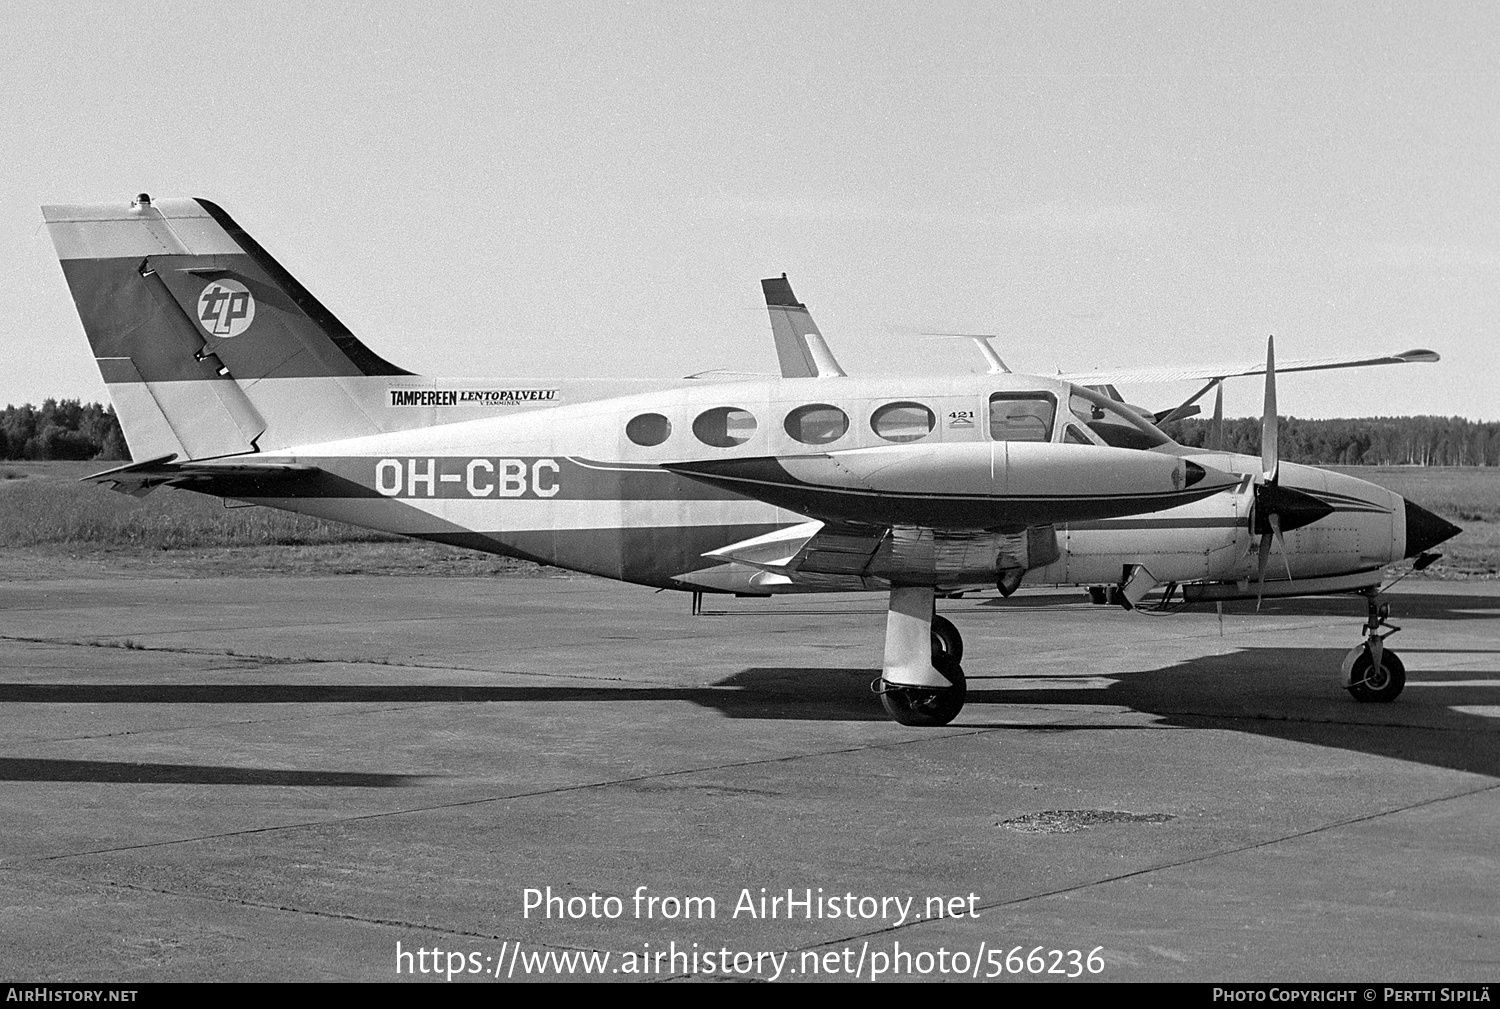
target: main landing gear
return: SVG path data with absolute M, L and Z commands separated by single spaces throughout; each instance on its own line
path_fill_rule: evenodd
M 871 684 L 889 715 L 899 724 L 926 727 L 947 725 L 959 714 L 965 702 L 966 686 L 961 664 L 963 640 L 950 620 L 934 614 L 935 594 L 932 587 L 892 587 L 891 592 L 882 676 Z
M 1405 684 L 1404 665 L 1394 651 L 1385 647 L 1384 640 L 1401 629 L 1388 622 L 1389 605 L 1381 603 L 1378 590 L 1370 589 L 1364 593 L 1368 604 L 1367 622 L 1362 629 L 1365 640 L 1346 655 L 1341 667 L 1345 686 L 1356 700 L 1363 702 L 1392 702 L 1402 691 Z
M 954 665 L 962 661 L 964 647 L 962 638 L 956 626 L 946 618 L 934 613 L 931 626 L 931 636 L 932 652 L 935 664 L 939 655 L 947 656 Z

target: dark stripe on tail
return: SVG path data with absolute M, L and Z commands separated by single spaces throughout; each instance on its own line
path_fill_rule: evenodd
M 381 358 L 367 347 L 329 310 L 308 291 L 220 207 L 206 199 L 195 198 L 198 203 L 295 304 L 307 316 L 316 323 L 358 370 L 366 376 L 401 376 L 414 374 Z

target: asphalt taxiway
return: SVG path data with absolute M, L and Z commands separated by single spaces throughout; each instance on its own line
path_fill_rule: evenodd
M 953 726 L 918 730 L 889 723 L 867 684 L 878 672 L 884 611 L 878 595 L 707 601 L 704 616 L 690 616 L 688 598 L 583 578 L 270 577 L 165 579 L 103 575 L 0 584 L 0 978 L 12 980 L 437 980 L 458 965 L 453 980 L 583 977 L 580 961 L 537 958 L 591 950 L 602 979 L 769 978 L 775 961 L 734 956 L 784 952 L 780 980 L 870 976 L 884 953 L 887 979 L 1061 978 L 1075 971 L 1092 980 L 1493 981 L 1500 958 L 1500 585 L 1427 583 L 1391 594 L 1409 686 L 1394 705 L 1355 704 L 1337 682 L 1337 667 L 1364 617 L 1359 599 L 1288 601 L 1158 616 L 1092 606 L 1078 590 L 941 602 L 965 636 L 970 702 Z

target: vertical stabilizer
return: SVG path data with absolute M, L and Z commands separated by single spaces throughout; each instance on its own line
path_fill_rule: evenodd
M 762 279 L 762 284 L 770 317 L 775 345 L 783 377 L 841 377 L 846 374 L 831 353 L 806 307 L 797 301 L 785 274 L 777 278 Z
M 341 386 L 341 379 L 409 374 L 376 356 L 222 210 L 206 200 L 172 199 L 155 202 L 144 194 L 127 204 L 43 207 L 43 213 L 87 336 L 113 400 L 132 453 L 138 459 L 170 454 L 192 459 L 247 453 L 309 441 L 374 433 L 378 428 Z

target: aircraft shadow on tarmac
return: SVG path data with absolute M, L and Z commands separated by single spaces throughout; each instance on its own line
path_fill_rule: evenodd
M 1474 711 L 1500 712 L 1500 675 L 1471 669 L 1410 672 L 1406 693 L 1394 704 L 1358 704 L 1339 686 L 1337 670 L 1346 649 L 1357 641 L 1356 601 L 1342 599 L 1267 600 L 1265 615 L 1352 615 L 1348 645 L 1332 648 L 1253 647 L 1138 672 L 1118 673 L 1081 669 L 1068 676 L 1033 676 L 1023 668 L 999 666 L 1004 657 L 974 656 L 969 663 L 968 705 L 953 728 L 991 728 L 1020 732 L 1123 731 L 1152 727 L 1111 725 L 1095 718 L 1094 706 L 1118 706 L 1157 716 L 1155 725 L 1245 732 L 1500 777 L 1500 720 Z M 869 685 L 881 672 L 872 668 L 752 667 L 710 686 L 657 687 L 519 686 L 415 684 L 60 684 L 0 683 L 0 703 L 161 704 L 514 703 L 640 703 L 691 702 L 735 719 L 884 722 L 887 718 Z M 421 785 L 424 776 L 8 757 L 0 759 L 0 781 L 285 785 L 382 788 Z M 1400 596 L 1394 619 L 1494 620 L 1500 613 L 1497 597 L 1454 594 Z M 1010 705 L 1042 705 L 1054 710 L 1076 708 L 1081 719 L 1020 726 L 1005 715 Z M 997 602 L 1001 607 L 1078 606 L 1077 593 L 1030 596 Z M 1500 654 L 1500 649 L 1432 649 L 1436 654 Z M 1399 640 L 1392 645 L 1410 657 L 1425 654 L 1423 649 L 1401 648 Z
M 1081 669 L 1076 677 L 1033 677 L 1017 670 L 996 677 L 976 665 L 968 682 L 968 705 L 950 728 L 1004 728 L 1016 731 L 1124 731 L 1132 727 L 1096 722 L 1090 709 L 1096 705 L 1119 706 L 1158 716 L 1156 725 L 1248 732 L 1280 739 L 1334 747 L 1500 777 L 1500 720 L 1454 709 L 1458 707 L 1487 707 L 1500 714 L 1500 677 L 1471 671 L 1425 671 L 1409 675 L 1407 693 L 1393 704 L 1360 704 L 1339 686 L 1338 670 L 1344 649 L 1255 648 L 1196 659 L 1156 669 L 1099 677 Z M 883 720 L 886 716 L 866 686 L 879 670 L 748 669 L 721 683 L 741 688 L 731 693 L 716 691 L 701 699 L 730 717 Z M 1055 710 L 1073 707 L 1088 721 L 1059 721 L 1020 727 L 1005 712 L 1010 705 L 1042 705 Z
M 1500 676 L 1467 670 L 1409 672 L 1407 689 L 1401 698 L 1391 704 L 1364 704 L 1354 701 L 1341 686 L 1337 671 L 1346 649 L 1254 648 L 1198 658 L 1162 668 L 1104 676 L 1105 687 L 1082 690 L 1061 677 L 1047 685 L 1047 678 L 973 676 L 969 682 L 969 705 L 954 725 L 979 727 L 993 711 L 979 705 L 1119 705 L 1158 716 L 1158 725 L 1246 732 L 1285 740 L 1339 748 L 1500 777 L 1500 720 L 1455 708 L 1488 708 L 1500 715 Z M 1038 725 L 1041 731 L 1084 730 L 1108 725 Z
M 276 786 L 388 788 L 420 785 L 429 776 L 415 775 L 358 773 L 330 771 L 271 769 L 247 767 L 142 763 L 113 761 L 18 758 L 0 758 L 0 781 L 26 781 L 159 784 L 264 785 Z
M 1412 673 L 1404 697 L 1392 704 L 1357 704 L 1338 686 L 1337 671 L 1344 649 L 1250 648 L 1138 672 L 1106 674 L 1081 668 L 1072 675 L 1036 676 L 974 664 L 969 679 L 969 704 L 952 728 L 994 728 L 1019 732 L 1126 731 L 1151 727 L 1112 725 L 1095 719 L 1095 706 L 1123 707 L 1158 716 L 1155 725 L 1248 732 L 1286 740 L 1334 747 L 1500 777 L 1500 721 L 1454 708 L 1479 707 L 1500 711 L 1500 686 L 1490 674 L 1461 670 Z M 411 703 L 694 703 L 735 719 L 884 722 L 887 718 L 869 687 L 877 668 L 748 668 L 713 685 L 676 687 L 500 686 L 413 684 L 0 684 L 0 703 L 244 704 Z M 9 758 L 0 759 L 0 780 L 26 780 L 396 787 L 421 783 L 418 776 Z M 1043 705 L 1055 712 L 1075 708 L 1081 718 L 1018 726 L 1005 712 L 1012 705 Z

